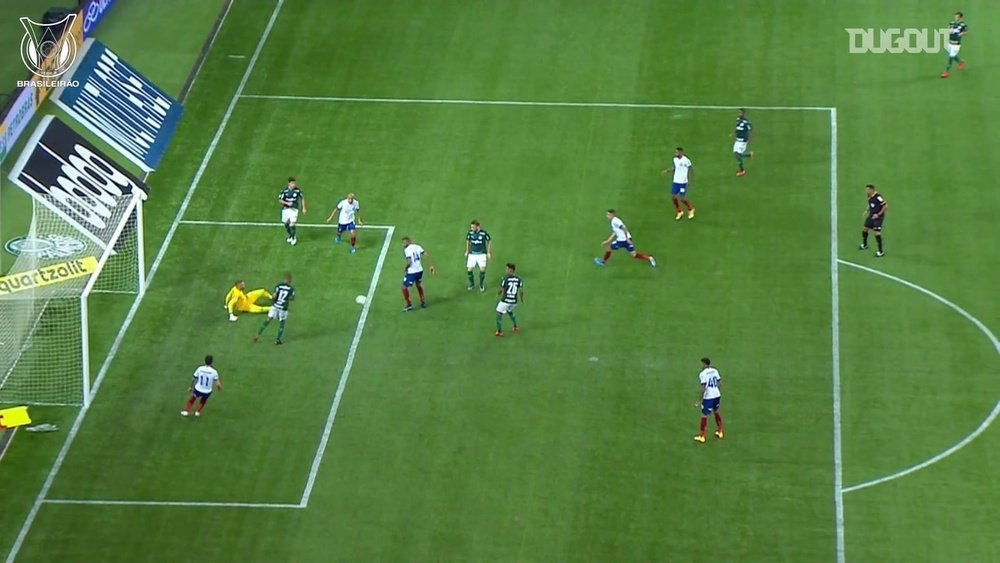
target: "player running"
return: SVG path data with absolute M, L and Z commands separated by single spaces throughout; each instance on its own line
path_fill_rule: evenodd
M 889 208 L 887 202 L 871 183 L 866 185 L 867 201 L 866 217 L 862 231 L 862 242 L 859 246 L 859 250 L 864 250 L 868 248 L 868 238 L 869 230 L 874 231 L 877 245 L 877 251 L 875 257 L 884 257 L 882 232 L 884 217 Z
M 699 401 L 695 403 L 695 407 L 701 409 L 700 433 L 693 438 L 696 442 L 705 443 L 705 436 L 709 414 L 713 412 L 717 428 L 715 436 L 720 439 L 724 438 L 723 421 L 719 411 L 721 399 L 722 378 L 717 369 L 711 366 L 710 359 L 706 357 L 701 359 L 702 369 L 699 375 L 700 384 Z
M 946 46 L 948 57 L 946 70 L 940 74 L 941 78 L 948 78 L 953 63 L 957 63 L 958 70 L 965 70 L 965 61 L 960 58 L 961 43 L 968 30 L 968 26 L 964 21 L 964 14 L 961 12 L 956 12 L 953 19 L 948 25 L 949 40 Z
M 684 214 L 680 206 L 681 200 L 686 207 L 689 219 L 693 219 L 695 215 L 695 210 L 691 203 L 687 200 L 687 192 L 693 172 L 693 165 L 690 159 L 685 155 L 682 147 L 677 147 L 673 159 L 673 164 L 671 168 L 664 170 L 664 174 L 672 172 L 673 174 L 671 191 L 672 199 L 676 212 L 675 220 L 679 220 L 683 218 Z
M 737 160 L 738 166 L 737 176 L 741 177 L 745 175 L 744 160 L 752 160 L 754 155 L 753 151 L 746 151 L 751 138 L 752 124 L 746 117 L 746 109 L 740 109 L 738 115 L 735 130 L 733 135 L 735 138 L 733 149 L 734 154 Z
M 265 289 L 259 289 L 248 292 L 245 291 L 246 285 L 243 280 L 237 280 L 233 287 L 230 289 L 225 298 L 225 306 L 229 314 L 229 319 L 232 323 L 238 320 L 235 312 L 256 313 L 265 313 L 270 310 L 270 306 L 257 305 L 256 302 L 262 299 L 272 300 L 272 295 Z
M 277 319 L 279 323 L 275 345 L 283 345 L 283 339 L 290 302 L 295 299 L 296 292 L 292 284 L 292 277 L 288 273 L 284 278 L 283 283 L 277 284 L 274 290 L 272 300 L 272 305 L 264 322 L 257 333 L 253 338 L 253 342 L 257 343 L 260 337 L 268 327 L 272 320 Z
M 212 394 L 214 389 L 222 390 L 222 385 L 217 371 L 213 366 L 214 359 L 212 355 L 207 355 L 204 360 L 204 364 L 196 369 L 193 375 L 193 380 L 189 390 L 190 396 L 184 408 L 181 412 L 181 416 L 188 417 L 196 400 L 200 400 L 200 404 L 194 414 L 195 417 L 200 417 L 207 401 Z
M 423 262 L 427 260 L 429 272 L 434 275 L 436 270 L 431 262 L 431 258 L 421 246 L 416 244 L 408 237 L 403 237 L 402 242 L 404 246 L 404 255 L 406 262 L 404 269 L 404 278 L 402 284 L 402 292 L 406 305 L 403 309 L 403 313 L 413 311 L 409 288 L 416 284 L 419 296 L 421 309 L 427 307 L 424 290 L 422 284 L 423 270 Z
M 500 299 L 496 307 L 496 337 L 503 337 L 502 323 L 503 315 L 506 314 L 510 317 L 513 325 L 513 332 L 517 334 L 520 330 L 514 311 L 516 305 L 524 300 L 523 281 L 516 273 L 516 265 L 509 262 L 506 266 L 506 274 L 502 280 L 497 294 Z
M 294 177 L 289 177 L 287 186 L 279 193 L 278 199 L 282 205 L 282 209 L 281 220 L 285 227 L 288 235 L 286 242 L 294 246 L 297 242 L 296 234 L 297 230 L 296 226 L 298 217 L 300 211 L 304 216 L 307 212 L 307 207 L 305 197 L 302 191 L 300 190 Z
M 326 221 L 328 224 L 339 213 L 337 233 L 334 243 L 340 243 L 343 231 L 349 231 L 350 239 L 350 253 L 356 253 L 356 226 L 362 226 L 360 214 L 360 205 L 353 193 L 349 193 L 345 199 L 339 202 Z
M 648 261 L 651 267 L 655 267 L 656 263 L 655 259 L 649 255 L 636 252 L 632 240 L 632 236 L 623 222 L 617 215 L 615 209 L 608 209 L 606 215 L 610 222 L 612 233 L 602 244 L 605 248 L 604 258 L 594 258 L 595 265 L 604 266 L 610 260 L 613 250 L 626 249 L 634 259 Z
M 485 282 L 487 263 L 492 257 L 492 242 L 490 234 L 481 228 L 479 220 L 472 220 L 468 231 L 465 249 L 468 283 L 467 290 L 473 290 L 475 286 L 473 267 L 479 267 L 479 288 L 481 292 L 485 292 Z

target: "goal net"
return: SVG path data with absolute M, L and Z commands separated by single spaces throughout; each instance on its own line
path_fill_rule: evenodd
M 142 228 L 142 193 L 137 191 L 119 196 L 106 220 L 108 227 L 103 238 L 81 230 L 37 196 L 33 200 L 32 220 L 27 235 L 18 238 L 13 248 L 18 256 L 10 272 L 0 278 L 0 402 L 58 405 L 89 405 L 92 377 L 92 329 L 97 328 L 102 338 L 122 325 L 127 309 L 145 287 Z

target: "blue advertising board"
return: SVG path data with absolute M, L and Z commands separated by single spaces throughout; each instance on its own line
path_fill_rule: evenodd
M 114 5 L 115 0 L 86 0 L 82 5 L 80 14 L 83 19 L 83 29 L 84 37 L 91 37 L 105 16 L 110 12 Z
M 86 128 L 120 152 L 123 156 L 146 172 L 154 170 L 161 160 L 175 132 L 183 111 L 183 106 L 101 43 L 92 38 L 87 39 L 75 67 L 67 78 L 70 85 L 57 89 L 52 97 L 56 104 Z

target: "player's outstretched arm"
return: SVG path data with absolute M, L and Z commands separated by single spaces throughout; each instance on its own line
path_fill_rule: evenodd
M 432 275 L 436 275 L 436 269 L 429 254 L 425 252 L 421 255 L 427 262 L 429 266 L 429 270 Z
M 339 208 L 335 207 L 334 209 L 329 216 L 326 221 L 326 223 L 330 223 L 337 215 L 339 211 Z
M 607 246 L 614 240 L 615 236 L 613 233 L 608 238 L 601 243 L 602 246 Z

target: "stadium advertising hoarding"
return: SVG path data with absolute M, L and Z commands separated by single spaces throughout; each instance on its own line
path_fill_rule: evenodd
M 15 164 L 9 176 L 10 180 L 40 203 L 71 224 L 102 248 L 106 246 L 105 241 L 111 240 L 118 225 L 112 218 L 117 205 L 127 205 L 127 198 L 121 196 L 138 193 L 144 199 L 150 190 L 141 180 L 103 153 L 55 116 L 46 116 L 32 135 L 28 145 Z
M 162 158 L 175 132 L 183 111 L 183 106 L 101 43 L 93 39 L 88 39 L 74 68 L 67 77 L 68 85 L 57 89 L 53 96 L 54 102 L 90 131 L 112 146 L 130 161 L 147 173 L 154 170 Z
M 36 106 L 35 99 L 36 92 L 34 88 L 23 88 L 17 92 L 16 96 L 8 106 L 8 110 L 0 124 L 0 164 L 4 161 L 21 134 L 27 127 L 35 113 Z
M 114 5 L 115 0 L 85 0 L 81 9 L 80 15 L 83 20 L 83 33 L 84 37 L 92 37 L 104 17 L 110 12 Z

